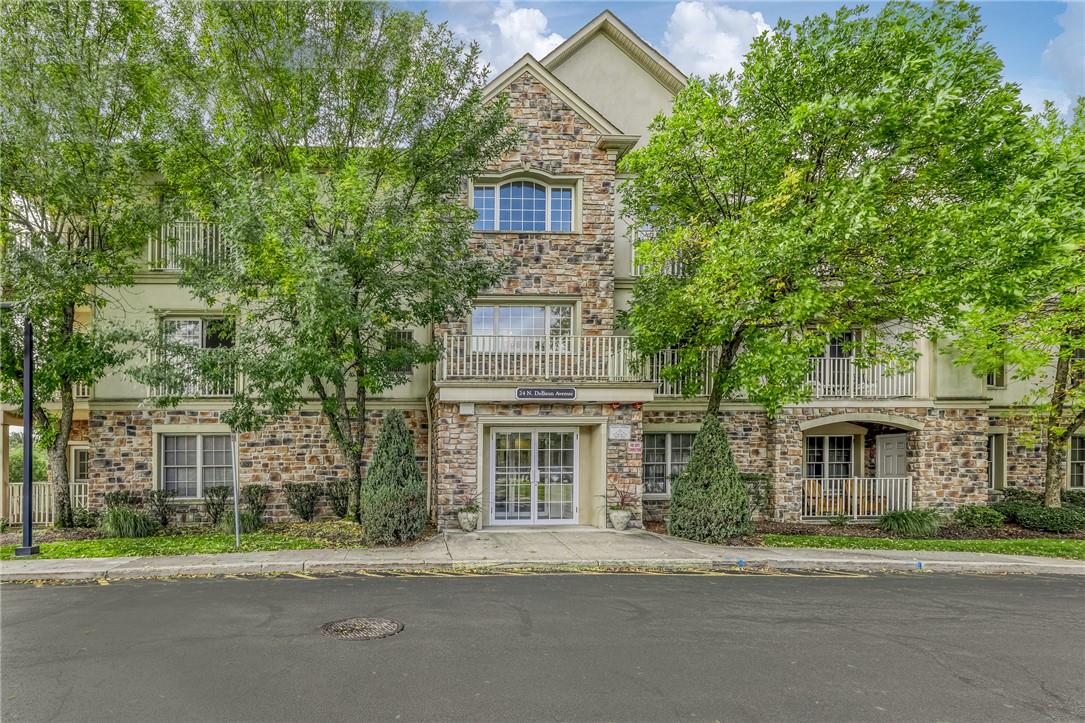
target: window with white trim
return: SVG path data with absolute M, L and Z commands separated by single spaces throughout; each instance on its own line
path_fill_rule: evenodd
M 208 486 L 227 486 L 232 492 L 233 482 L 233 443 L 230 434 L 161 434 L 159 438 L 159 479 L 161 488 L 175 491 L 178 498 L 200 498 Z
M 689 461 L 695 433 L 645 433 L 643 452 L 643 488 L 645 496 L 670 496 L 672 482 L 686 467 Z
M 551 350 L 561 350 L 567 348 L 567 338 L 573 335 L 573 304 L 479 304 L 474 307 L 471 321 L 472 351 L 532 351 L 547 348 L 548 338 Z
M 991 371 L 986 374 L 986 388 L 1002 389 L 1006 387 L 1007 369 L 1004 363 L 997 368 Z
M 573 186 L 550 185 L 530 180 L 515 180 L 496 185 L 475 185 L 473 189 L 472 206 L 477 212 L 475 230 L 543 232 L 547 231 L 568 232 L 574 229 L 574 210 L 575 196 Z
M 852 477 L 854 470 L 854 446 L 853 437 L 849 435 L 825 435 L 823 436 L 807 436 L 804 440 L 805 477 L 809 479 L 835 479 Z
M 89 482 L 89 471 L 90 451 L 89 447 L 81 446 L 72 448 L 71 456 L 70 475 L 70 482 L 74 484 L 85 484 Z
M 1075 436 L 1071 438 L 1069 487 L 1073 488 L 1085 488 L 1085 436 Z

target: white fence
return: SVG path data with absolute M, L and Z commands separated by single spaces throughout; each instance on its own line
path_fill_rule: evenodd
M 807 380 L 814 398 L 905 398 L 914 396 L 914 371 L 901 372 L 883 364 L 860 365 L 855 359 L 846 357 L 811 357 L 811 367 Z
M 631 348 L 627 336 L 464 336 L 446 336 L 443 340 L 444 353 L 437 365 L 437 380 L 502 379 L 592 381 L 634 381 L 638 378 L 631 368 Z
M 52 482 L 37 481 L 33 483 L 32 488 L 33 517 L 32 522 L 36 524 L 52 524 L 54 520 L 54 505 L 55 501 L 54 486 Z M 22 513 L 23 485 L 19 483 L 10 483 L 8 493 L 8 521 L 14 524 L 22 522 Z M 88 484 L 84 482 L 72 482 L 70 486 L 71 504 L 73 508 L 86 508 L 88 503 Z
M 163 225 L 157 238 L 152 238 L 148 244 L 148 262 L 149 268 L 156 271 L 175 272 L 182 270 L 183 266 L 182 260 L 186 258 L 200 258 L 206 262 L 217 263 L 225 260 L 228 253 L 228 245 L 221 235 L 218 225 L 191 219 L 183 219 Z
M 912 509 L 912 487 L 910 477 L 893 478 L 803 479 L 802 516 L 821 518 L 840 515 L 856 518 L 877 517 L 887 512 Z

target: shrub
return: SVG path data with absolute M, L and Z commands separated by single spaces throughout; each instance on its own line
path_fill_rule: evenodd
M 772 484 L 770 477 L 764 475 L 745 473 L 740 473 L 740 477 L 746 485 L 750 499 L 751 510 L 766 515 L 771 514 Z
M 359 506 L 366 544 L 394 544 L 410 540 L 421 534 L 426 525 L 425 483 L 414 454 L 414 441 L 401 413 L 395 409 L 384 418 L 372 462 L 360 493 Z
M 846 526 L 850 520 L 849 516 L 845 514 L 837 514 L 827 517 L 827 523 L 831 526 Z
M 284 486 L 288 508 L 296 516 L 307 522 L 314 518 L 317 506 L 321 493 L 321 486 L 316 483 L 286 483 Z
M 152 517 L 157 520 L 158 524 L 163 527 L 167 527 L 169 523 L 172 510 L 172 501 L 176 496 L 176 491 L 167 489 L 150 490 L 146 496 L 145 503 Z
M 257 530 L 261 527 L 263 523 L 260 517 L 250 510 L 246 509 L 239 512 L 240 531 L 242 534 L 252 532 Z M 233 510 L 226 510 L 223 514 L 219 524 L 220 529 L 231 535 L 235 533 Z
M 129 505 L 115 505 L 107 508 L 101 518 L 100 527 L 108 536 L 115 537 L 139 538 L 150 536 L 156 531 L 157 527 L 155 520 L 144 512 Z
M 1039 506 L 1028 506 L 1019 510 L 1017 514 L 1017 520 L 1020 525 L 1030 529 L 1056 533 L 1068 533 L 1077 531 L 1085 528 L 1085 513 L 1073 507 L 1050 508 Z
M 94 528 L 99 526 L 101 516 L 98 511 L 93 511 L 83 507 L 77 507 L 72 509 L 72 526 L 76 528 Z
M 1004 500 L 994 503 L 990 507 L 1003 515 L 1005 522 L 1018 522 L 1018 515 L 1021 510 L 1041 506 L 1032 502 L 1028 502 L 1018 499 L 1012 499 L 1008 500 Z
M 1005 515 L 994 507 L 979 505 L 964 505 L 956 508 L 953 515 L 954 520 L 962 526 L 972 528 L 994 528 L 1001 527 L 1006 519 Z
M 262 525 L 267 506 L 268 499 L 271 491 L 269 486 L 262 484 L 248 484 L 241 488 L 241 495 L 247 510 L 252 513 Z
M 734 537 L 751 534 L 753 530 L 750 499 L 747 487 L 737 470 L 726 433 L 715 415 L 706 418 L 694 441 L 689 462 L 684 471 L 673 482 L 670 512 L 667 524 L 669 535 L 707 542 L 724 542 Z
M 1085 490 L 1067 490 L 1065 489 L 1061 491 L 1061 500 L 1063 505 L 1085 510 Z
M 9 526 L 9 521 L 5 518 L 0 518 L 0 533 L 6 532 Z
M 125 507 L 134 507 L 140 504 L 140 496 L 135 492 L 128 490 L 119 490 L 106 493 L 104 497 L 106 508 Z
M 1002 501 L 1018 501 L 1030 504 L 1043 504 L 1043 493 L 1015 487 L 1005 487 L 1001 491 Z
M 230 497 L 230 488 L 220 485 L 206 486 L 203 491 L 203 497 L 205 501 L 205 510 L 209 518 L 212 525 L 217 525 L 222 517 Z
M 884 532 L 905 537 L 932 537 L 936 535 L 941 523 L 941 519 L 937 512 L 931 509 L 917 509 L 913 510 L 889 512 L 879 518 L 878 527 Z
M 339 518 L 344 518 L 348 514 L 353 485 L 350 479 L 341 478 L 337 478 L 327 482 L 325 488 L 325 495 L 334 515 Z

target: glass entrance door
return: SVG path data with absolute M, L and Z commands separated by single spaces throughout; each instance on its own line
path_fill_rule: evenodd
M 577 512 L 577 470 L 578 462 L 577 435 L 574 430 L 494 430 L 491 435 L 492 472 L 491 477 L 491 524 L 562 524 L 575 523 Z

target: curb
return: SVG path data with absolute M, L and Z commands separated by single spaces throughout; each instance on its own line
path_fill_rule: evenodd
M 500 573 L 506 571 L 545 573 L 608 572 L 648 572 L 717 571 L 767 573 L 776 572 L 915 573 L 970 574 L 1004 575 L 1008 574 L 1085 575 L 1085 565 L 1070 560 L 1045 563 L 990 561 L 969 561 L 813 558 L 744 560 L 709 560 L 703 559 L 585 560 L 464 561 L 448 562 L 382 563 L 338 561 L 285 561 L 176 564 L 131 564 L 131 559 L 111 565 L 101 560 L 86 566 L 54 571 L 42 570 L 0 570 L 0 582 L 116 580 L 197 576 L 218 577 L 229 575 L 262 575 L 280 573 L 341 573 L 435 571 L 471 571 Z

